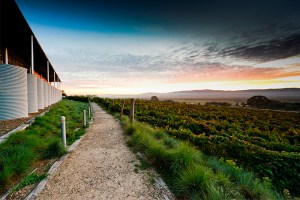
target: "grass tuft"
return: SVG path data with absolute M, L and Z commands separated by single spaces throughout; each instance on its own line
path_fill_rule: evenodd
M 188 196 L 190 192 L 194 197 L 197 194 L 204 196 L 208 193 L 208 189 L 212 184 L 213 179 L 212 172 L 209 168 L 202 166 L 192 166 L 181 172 L 176 182 L 176 187 L 175 194 L 181 196 Z
M 178 143 L 176 139 L 169 137 L 167 137 L 163 139 L 163 142 L 166 147 L 166 148 L 170 149 L 175 148 L 178 146 Z
M 132 126 L 129 126 L 126 130 L 126 134 L 128 135 L 132 135 L 135 131 L 135 127 L 131 125 Z
M 61 140 L 55 139 L 54 140 L 50 142 L 45 152 L 45 158 L 49 158 L 60 157 L 65 154 L 67 153 L 67 151 L 63 144 Z
M 48 176 L 45 174 L 40 175 L 35 173 L 32 173 L 22 179 L 19 183 L 20 184 L 18 184 L 12 188 L 12 192 L 18 191 L 19 190 L 28 185 L 32 185 L 32 184 L 40 182 L 42 180 Z
M 160 130 L 155 130 L 153 134 L 154 138 L 158 140 L 163 139 L 167 137 L 167 134 L 164 132 Z
M 191 146 L 189 143 L 185 142 L 181 142 L 177 147 L 169 151 L 168 157 L 166 159 L 170 160 L 170 167 L 174 174 L 175 173 L 185 169 L 190 166 L 192 166 L 196 163 L 201 162 L 201 153 Z

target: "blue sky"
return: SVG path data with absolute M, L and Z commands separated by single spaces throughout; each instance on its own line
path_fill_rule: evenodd
M 260 1 L 197 1 L 193 0 L 181 1 L 155 1 L 70 1 L 46 0 L 42 1 L 32 0 L 16 0 L 20 8 L 43 48 L 63 82 L 63 88 L 69 94 L 132 94 L 150 92 L 163 92 L 198 89 L 216 89 L 233 90 L 257 88 L 273 88 L 300 87 L 300 22 L 299 1 L 294 0 Z

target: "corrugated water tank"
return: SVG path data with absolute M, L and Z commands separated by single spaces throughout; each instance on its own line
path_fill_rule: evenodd
M 37 77 L 32 74 L 27 74 L 27 80 L 28 98 L 28 113 L 33 113 L 38 112 L 38 104 L 37 87 Z
M 62 93 L 63 92 L 59 91 L 59 101 L 63 100 L 62 99 Z
M 47 107 L 48 107 L 49 103 L 48 105 L 48 86 L 47 88 L 48 84 L 45 82 L 43 82 L 44 92 L 44 106 Z
M 59 100 L 59 91 L 60 90 L 56 89 L 56 102 L 60 101 Z
M 56 102 L 56 89 L 57 88 L 53 87 L 53 100 L 55 104 Z
M 38 103 L 38 109 L 44 109 L 45 105 L 44 107 L 44 88 L 43 81 L 41 79 L 37 79 L 37 87 Z
M 53 87 L 54 97 L 54 103 L 57 103 L 56 96 L 56 91 L 57 91 L 55 87 Z
M 24 68 L 6 64 L 0 64 L 0 120 L 6 120 L 20 118 L 28 116 L 28 109 L 27 104 L 28 106 L 27 87 L 27 69 Z
M 48 86 L 48 104 L 51 105 L 52 105 L 52 88 L 51 90 L 52 86 L 48 84 L 47 88 Z

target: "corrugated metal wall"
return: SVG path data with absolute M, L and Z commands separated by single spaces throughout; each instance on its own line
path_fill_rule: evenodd
M 27 81 L 28 99 L 28 113 L 33 113 L 38 112 L 38 104 L 37 87 L 37 77 L 32 74 L 27 74 Z
M 61 91 L 32 74 L 28 74 L 26 69 L 18 66 L 7 64 L 0 64 L 0 120 L 6 120 L 20 118 L 24 117 L 28 117 L 28 113 L 36 113 L 39 109 L 43 109 L 49 106 L 62 100 L 62 95 Z
M 51 88 L 52 86 L 51 85 L 47 85 L 48 89 L 48 104 L 51 105 L 52 105 L 52 92 Z
M 44 92 L 44 106 L 47 107 L 49 106 L 48 101 L 48 84 L 45 82 L 43 82 Z
M 43 81 L 41 79 L 37 79 L 37 86 L 38 102 L 38 109 L 44 109 L 45 105 L 44 107 L 44 88 Z
M 27 69 L 15 66 L 14 65 L 0 64 L 0 120 L 5 120 L 18 118 L 27 117 L 28 115 L 28 110 L 27 81 Z

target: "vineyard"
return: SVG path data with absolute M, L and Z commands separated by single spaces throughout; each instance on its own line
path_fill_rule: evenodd
M 199 150 L 208 155 L 215 156 L 219 158 L 234 160 L 239 165 L 246 169 L 253 171 L 260 177 L 264 179 L 268 177 L 277 188 L 281 192 L 286 189 L 297 196 L 300 195 L 300 126 L 300 113 L 257 110 L 235 107 L 221 107 L 196 105 L 181 103 L 137 100 L 135 104 L 135 117 L 138 121 L 147 123 L 155 127 L 162 128 L 170 135 L 182 140 L 187 140 L 194 144 Z M 112 112 L 120 112 L 121 106 L 121 100 L 103 99 L 96 100 Z M 129 100 L 125 102 L 124 114 L 129 114 Z

